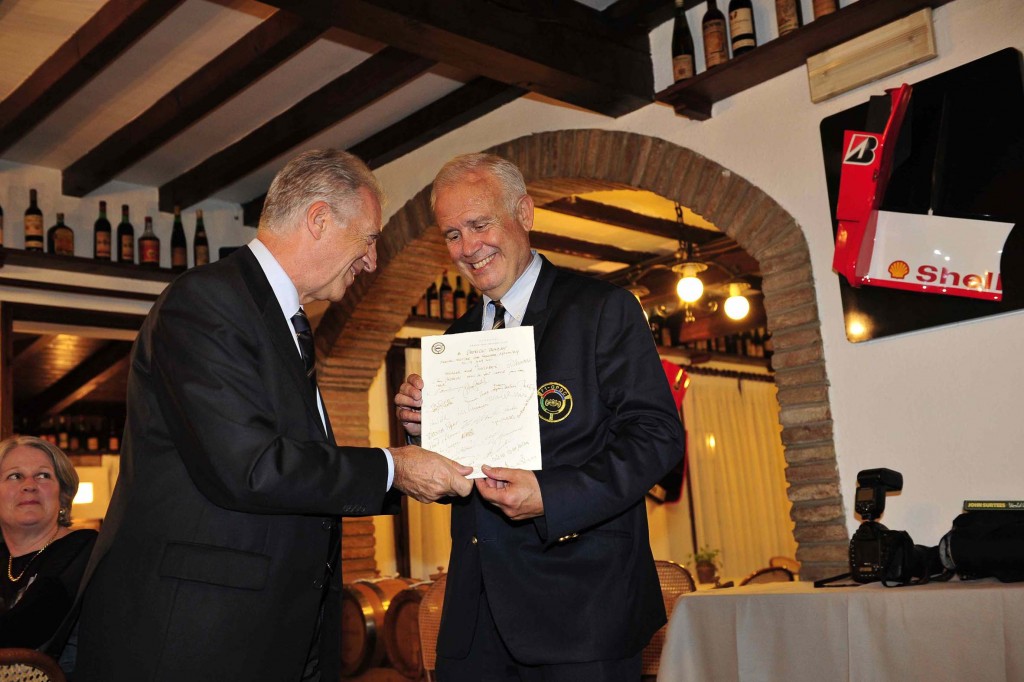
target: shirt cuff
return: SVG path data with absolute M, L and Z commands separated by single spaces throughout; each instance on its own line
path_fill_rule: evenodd
M 388 472 L 386 492 L 391 490 L 393 484 L 394 474 L 394 463 L 393 456 L 387 448 L 381 448 L 386 457 L 388 468 Z

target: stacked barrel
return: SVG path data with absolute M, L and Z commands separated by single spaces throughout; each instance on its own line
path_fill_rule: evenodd
M 421 581 L 412 578 L 395 577 L 356 580 L 342 586 L 342 622 L 341 667 L 343 676 L 363 682 L 404 682 L 424 679 L 424 653 L 421 649 L 419 626 L 419 608 L 423 598 L 434 584 L 434 580 Z M 427 652 L 429 660 L 433 662 L 433 652 Z

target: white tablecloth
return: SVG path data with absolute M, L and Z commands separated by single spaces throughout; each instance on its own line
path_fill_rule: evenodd
M 955 581 L 889 589 L 877 583 L 853 587 L 815 589 L 810 582 L 769 583 L 686 594 L 679 598 L 671 618 L 660 663 L 658 682 L 829 682 L 940 681 L 973 682 L 1024 681 L 1024 583 L 1004 584 L 991 579 L 980 581 Z

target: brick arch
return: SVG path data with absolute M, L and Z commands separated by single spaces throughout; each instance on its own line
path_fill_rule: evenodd
M 792 512 L 803 577 L 812 579 L 845 571 L 848 539 L 837 472 L 827 377 L 808 245 L 798 224 L 778 203 L 750 182 L 697 153 L 664 140 L 633 133 L 598 130 L 571 130 L 534 134 L 489 149 L 520 166 L 534 196 L 546 200 L 597 189 L 628 188 L 648 190 L 689 207 L 718 226 L 760 263 L 768 325 L 773 335 L 776 380 Z M 428 187 L 413 197 L 387 222 L 380 244 L 377 272 L 360 277 L 341 303 L 329 307 L 317 331 L 321 365 L 318 373 L 339 442 L 363 445 L 369 441 L 367 389 L 410 309 L 441 270 L 451 265 L 439 230 L 432 228 Z

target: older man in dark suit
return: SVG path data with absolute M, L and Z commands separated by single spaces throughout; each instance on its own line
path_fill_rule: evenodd
M 480 304 L 454 323 L 448 333 L 532 325 L 536 344 L 538 403 L 543 468 L 540 472 L 483 466 L 487 478 L 476 481 L 476 495 L 453 501 L 451 559 L 438 647 L 437 671 L 441 682 L 479 682 L 487 680 L 622 682 L 641 678 L 641 650 L 666 619 L 658 579 L 650 550 L 644 496 L 683 456 L 683 433 L 643 311 L 633 296 L 622 289 L 554 267 L 528 245 L 535 211 L 520 171 L 507 160 L 480 153 L 452 159 L 435 178 L 432 194 L 434 213 L 457 269 L 484 294 Z M 423 379 L 412 374 L 396 396 L 397 413 L 411 435 L 419 434 Z
M 183 274 L 162 294 L 144 323 L 132 353 L 120 478 L 89 569 L 82 599 L 76 680 L 90 682 L 237 680 L 338 680 L 340 624 L 339 516 L 379 514 L 392 487 L 423 501 L 472 492 L 468 469 L 414 445 L 389 450 L 336 446 L 317 383 L 311 330 L 301 305 L 320 300 L 339 301 L 359 273 L 374 270 L 381 223 L 381 189 L 366 165 L 344 151 L 322 150 L 304 153 L 284 167 L 270 187 L 255 240 L 225 259 Z

